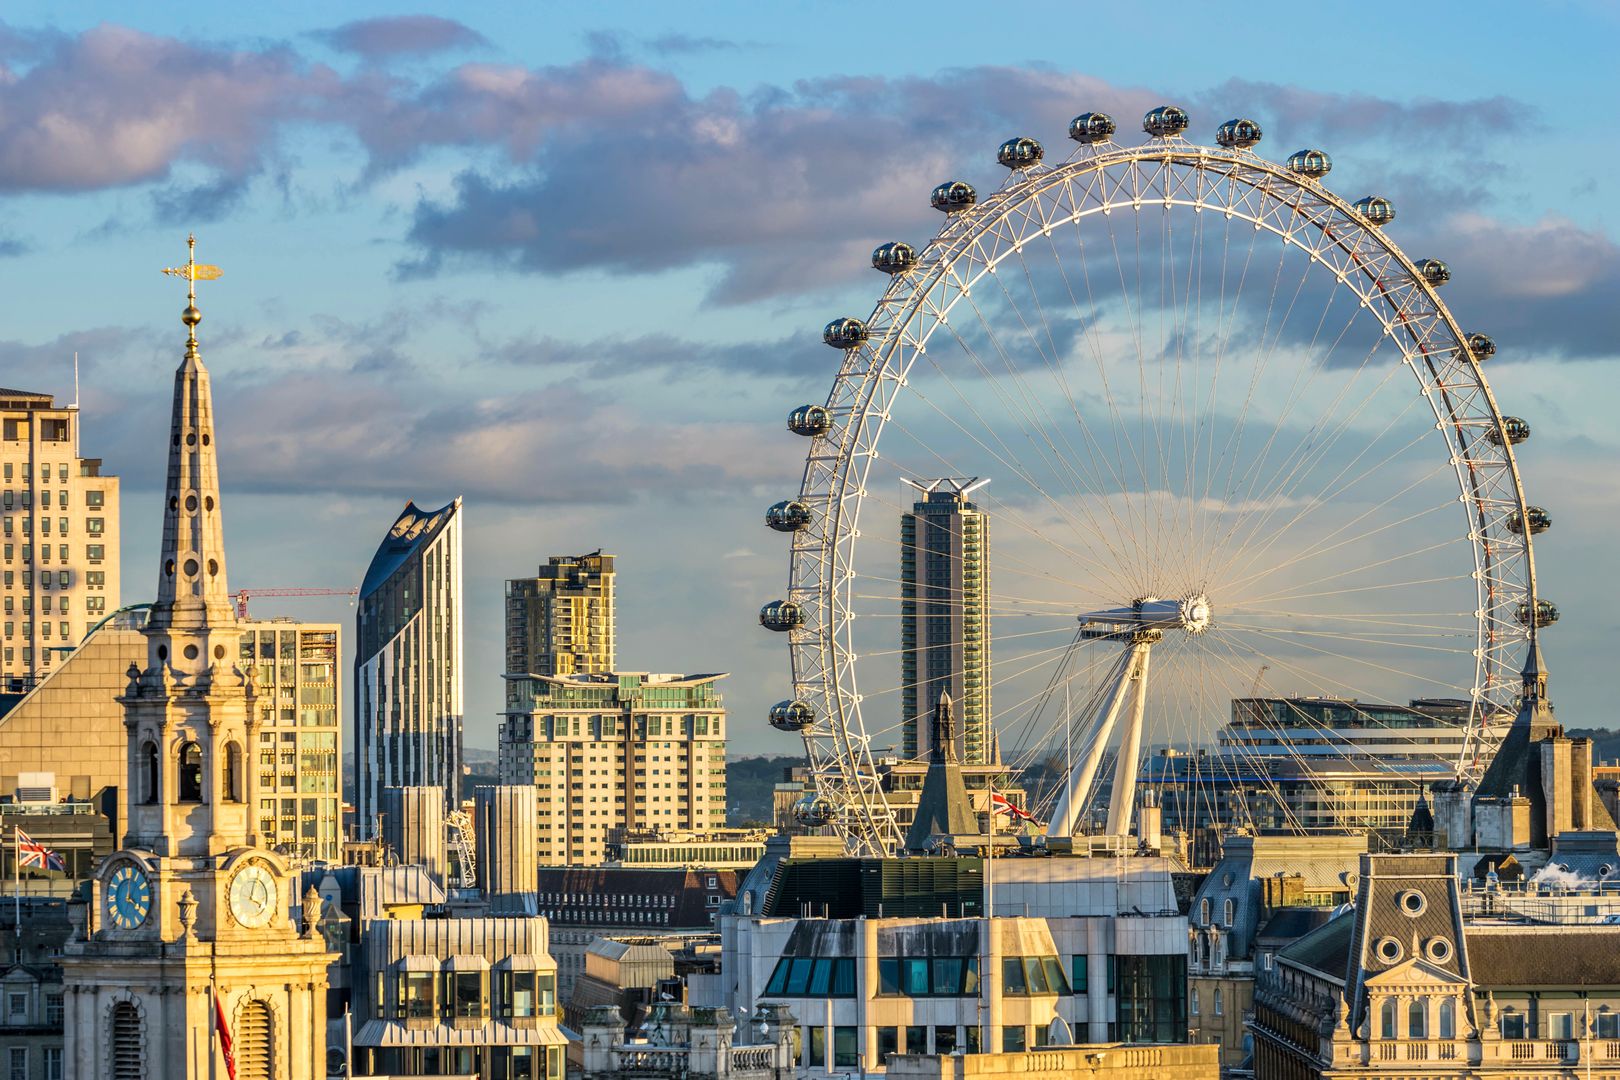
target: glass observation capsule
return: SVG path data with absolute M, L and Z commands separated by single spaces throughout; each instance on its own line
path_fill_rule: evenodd
M 1497 350 L 1494 340 L 1485 334 L 1476 332 L 1467 334 L 1465 343 L 1469 351 L 1476 361 L 1482 363 L 1494 356 Z
M 1254 120 L 1240 118 L 1227 121 L 1220 126 L 1216 136 L 1218 145 L 1227 148 L 1248 149 L 1261 142 L 1262 132 L 1260 127 Z
M 771 529 L 781 532 L 796 532 L 805 528 L 811 523 L 811 512 L 804 503 L 794 500 L 785 500 L 772 504 L 766 511 L 766 523 Z
M 1354 208 L 1361 217 L 1374 227 L 1381 227 L 1393 221 L 1397 215 L 1394 205 L 1388 198 L 1368 195 L 1354 202 Z
M 1069 137 L 1076 142 L 1087 145 L 1111 141 L 1117 129 L 1115 121 L 1109 114 L 1098 112 L 1086 112 L 1074 117 L 1069 127 Z
M 1535 628 L 1544 628 L 1556 622 L 1560 614 L 1556 606 L 1548 600 L 1539 600 L 1535 601 L 1533 621 Z M 1515 615 L 1518 622 L 1527 627 L 1532 626 L 1532 615 L 1530 603 L 1522 602 L 1517 605 Z
M 1531 427 L 1524 419 L 1514 416 L 1503 416 L 1500 429 L 1493 429 L 1488 432 L 1487 439 L 1495 445 L 1501 446 L 1504 441 L 1512 445 L 1517 445 L 1526 441 L 1531 436 Z
M 1188 114 L 1181 108 L 1171 105 L 1163 105 L 1154 108 L 1145 114 L 1142 122 L 1143 130 L 1151 136 L 1161 138 L 1178 136 L 1186 130 L 1189 124 Z
M 998 163 L 1009 169 L 1015 170 L 1027 168 L 1038 163 L 1044 157 L 1044 149 L 1038 141 L 1027 137 L 1019 137 L 1005 141 L 998 149 L 997 156 Z
M 916 265 L 917 257 L 915 249 L 909 244 L 902 242 L 888 242 L 874 249 L 871 258 L 873 268 L 891 275 L 907 272 Z
M 1443 261 L 1435 259 L 1421 259 L 1416 264 L 1416 268 L 1420 277 L 1430 286 L 1437 288 L 1449 282 L 1451 275 L 1448 265 Z
M 834 811 L 830 802 L 818 795 L 806 795 L 796 802 L 793 812 L 795 820 L 802 826 L 809 828 L 819 828 L 830 824 L 834 817 Z
M 955 180 L 938 185 L 932 192 L 930 202 L 934 209 L 947 213 L 959 212 L 972 206 L 976 201 L 976 190 L 965 181 Z
M 760 611 L 759 620 L 762 627 L 775 632 L 783 632 L 790 631 L 802 625 L 804 621 L 804 615 L 799 605 L 791 601 L 775 600 L 764 605 Z
M 806 404 L 793 409 L 788 416 L 787 427 L 790 432 L 805 437 L 813 437 L 823 435 L 831 428 L 831 414 L 824 406 L 810 404 Z
M 1526 522 L 1529 534 L 1536 535 L 1545 532 L 1552 524 L 1550 515 L 1544 508 L 1537 506 L 1528 506 L 1522 515 L 1516 510 L 1510 513 L 1505 522 L 1506 528 L 1511 532 L 1522 535 L 1526 532 Z
M 786 700 L 777 703 L 770 708 L 768 715 L 770 726 L 785 732 L 800 732 L 811 726 L 815 719 L 814 709 L 805 702 L 797 700 Z
M 868 331 L 866 325 L 858 319 L 843 317 L 830 322 L 824 327 L 823 339 L 826 344 L 834 348 L 845 349 L 856 348 L 868 340 Z
M 1330 172 L 1332 167 L 1331 159 L 1326 152 L 1316 149 L 1303 149 L 1290 155 L 1286 163 L 1286 168 L 1295 174 L 1315 180 L 1319 180 Z

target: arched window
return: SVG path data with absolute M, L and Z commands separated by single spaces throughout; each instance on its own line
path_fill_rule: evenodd
M 1213 1013 L 1217 1016 L 1224 1016 L 1224 997 L 1222 989 L 1217 987 L 1213 991 Z
M 241 749 L 236 742 L 230 741 L 225 748 L 223 800 L 229 802 L 242 802 L 244 797 L 241 787 L 242 776 Z
M 1196 1016 L 1200 1014 L 1200 992 L 1198 988 L 1194 988 L 1190 990 L 1189 1001 L 1189 1008 L 1190 1014 Z
M 155 804 L 158 800 L 159 776 L 159 756 L 156 744 L 150 741 L 146 741 L 141 744 L 140 755 L 141 801 L 145 804 Z
M 1439 1023 L 1438 1038 L 1443 1039 L 1452 1039 L 1456 1037 L 1455 1028 L 1455 1002 L 1451 999 L 1446 999 L 1441 1002 L 1439 1009 Z
M 112 1080 L 145 1080 L 144 1059 L 140 1016 L 134 1004 L 127 1002 L 116 1002 L 111 1011 L 110 1048 Z
M 1208 925 L 1210 921 L 1210 899 L 1206 897 L 1200 900 L 1199 915 L 1199 921 L 1201 925 Z
M 194 742 L 187 742 L 180 748 L 179 761 L 178 802 L 203 802 L 203 767 L 201 746 Z
M 238 1010 L 233 1050 L 235 1059 L 237 1080 L 274 1080 L 272 1019 L 268 1004 L 262 1000 L 250 1000 Z
M 1427 1039 L 1428 1000 L 1425 996 L 1413 1000 L 1410 1004 L 1408 1010 L 1408 1028 L 1407 1037 L 1413 1039 Z
M 1233 899 L 1227 898 L 1223 904 L 1223 925 L 1228 928 L 1232 927 L 1234 923 L 1234 913 L 1235 907 Z
M 1380 1008 L 1380 1038 L 1392 1039 L 1397 1037 L 1397 1009 L 1395 999 L 1385 999 Z

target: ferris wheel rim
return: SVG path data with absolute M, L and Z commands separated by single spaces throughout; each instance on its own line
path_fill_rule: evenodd
M 1422 384 L 1412 348 L 1439 338 L 1472 381 L 1467 393 L 1474 412 L 1465 414 L 1454 404 L 1456 385 L 1425 395 L 1453 453 L 1451 465 L 1471 523 L 1467 539 L 1475 557 L 1477 639 L 1471 709 L 1475 715 L 1494 704 L 1480 699 L 1489 689 L 1497 656 L 1518 641 L 1535 642 L 1539 630 L 1534 617 L 1521 635 L 1502 614 L 1518 603 L 1537 604 L 1532 535 L 1491 537 L 1492 514 L 1530 511 L 1511 440 L 1491 444 L 1508 498 L 1486 498 L 1479 475 L 1456 446 L 1465 427 L 1502 430 L 1504 416 L 1464 330 L 1412 260 L 1382 229 L 1366 222 L 1351 203 L 1319 183 L 1246 150 L 1201 146 L 1173 136 L 1134 146 L 1080 146 L 1065 163 L 1021 168 L 985 200 L 950 215 L 941 231 L 918 252 L 914 269 L 893 275 L 864 327 L 883 332 L 846 350 L 824 407 L 836 420 L 834 431 L 814 439 L 797 498 L 818 510 L 820 527 L 793 537 L 788 597 L 816 613 L 814 624 L 797 627 L 790 636 L 794 700 L 821 704 L 814 724 L 802 730 L 815 792 L 836 801 L 846 818 L 838 824 L 853 847 L 876 854 L 898 842 L 899 830 L 877 784 L 876 764 L 861 711 L 847 598 L 856 574 L 853 550 L 867 478 L 894 400 L 903 393 L 911 366 L 954 306 L 983 277 L 1034 238 L 1097 213 L 1177 206 L 1249 221 L 1311 257 L 1311 274 L 1330 250 L 1350 259 L 1356 268 L 1337 273 L 1337 286 L 1357 293 Z M 1199 179 L 1178 193 L 1166 187 L 1159 197 L 1144 197 L 1141 187 L 1088 204 L 1070 199 L 1071 212 L 1014 235 L 995 258 L 982 259 L 969 275 L 955 270 L 975 248 L 1054 189 L 1119 168 L 1136 173 L 1144 165 L 1175 167 Z M 1426 331 L 1412 325 L 1388 287 L 1359 259 L 1362 246 L 1370 247 L 1403 273 L 1397 289 L 1428 304 Z M 1243 195 L 1223 204 L 1206 199 L 1203 177 L 1219 177 Z M 954 294 L 925 317 L 926 302 L 956 278 Z M 1436 354 L 1423 347 L 1417 357 L 1439 385 Z M 1511 586 L 1506 597 L 1490 602 L 1486 596 L 1499 580 Z M 1499 642 L 1486 642 L 1492 626 L 1505 630 Z M 1314 248 L 1299 239 L 1307 230 L 1322 243 Z M 1238 203 L 1250 200 L 1259 208 L 1250 214 Z M 1490 716 L 1471 719 L 1471 729 L 1490 721 Z M 920 334 L 911 329 L 920 317 L 926 326 Z M 1282 228 L 1267 212 L 1295 226 Z

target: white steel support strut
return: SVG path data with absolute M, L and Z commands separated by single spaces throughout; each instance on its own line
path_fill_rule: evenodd
M 1150 641 L 1134 645 L 1131 650 L 1133 670 L 1129 676 L 1134 692 L 1130 722 L 1121 739 L 1112 789 L 1107 825 L 1109 835 L 1124 836 L 1131 831 L 1142 738 L 1151 645 Z
M 1112 685 L 1086 753 L 1075 765 L 1067 779 L 1062 793 L 1051 815 L 1045 835 L 1056 837 L 1072 837 L 1079 814 L 1082 810 L 1127 691 L 1132 685 L 1132 674 L 1136 667 L 1136 647 L 1125 651 L 1111 674 Z

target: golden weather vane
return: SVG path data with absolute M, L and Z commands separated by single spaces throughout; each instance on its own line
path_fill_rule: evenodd
M 195 283 L 199 280 L 217 280 L 222 274 L 222 269 L 216 265 L 195 263 L 195 236 L 191 233 L 188 237 L 188 262 L 185 266 L 162 269 L 163 274 L 185 278 L 188 283 L 188 306 L 182 316 L 182 321 L 189 327 L 188 347 L 193 350 L 196 344 L 195 327 L 202 317 L 196 307 Z

